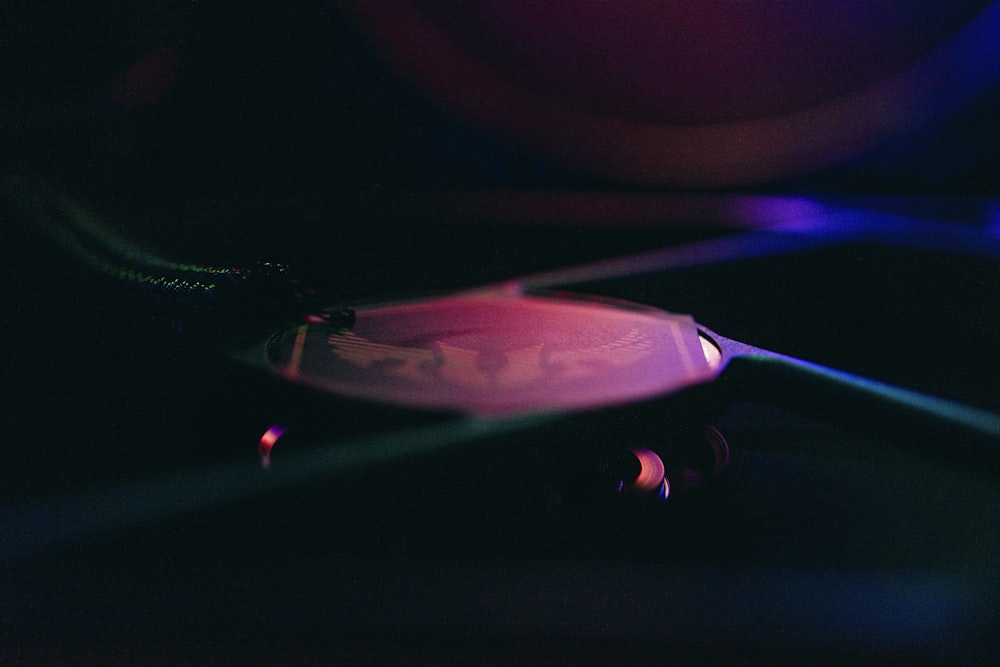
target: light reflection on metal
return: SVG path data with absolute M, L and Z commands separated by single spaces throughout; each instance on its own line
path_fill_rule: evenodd
M 688 492 L 700 489 L 728 465 L 730 452 L 726 438 L 713 426 L 709 426 L 702 432 L 676 436 L 665 440 L 660 453 L 646 448 L 636 447 L 625 450 L 627 457 L 622 459 L 616 474 L 621 476 L 613 482 L 618 494 L 644 500 L 654 499 L 664 501 L 674 492 Z
M 705 204 L 696 199 L 664 200 L 665 220 L 675 224 L 675 216 L 715 215 L 729 226 L 750 231 L 539 272 L 521 277 L 518 282 L 526 289 L 567 288 L 574 284 L 702 266 L 712 266 L 731 261 L 748 260 L 831 246 L 846 242 L 859 242 L 895 247 L 908 247 L 960 254 L 1000 257 L 1000 200 L 992 203 L 992 209 L 969 214 L 963 223 L 941 222 L 921 218 L 915 209 L 903 214 L 870 210 L 863 205 L 863 200 L 842 203 L 798 198 L 756 197 L 730 197 Z M 953 213 L 954 205 L 938 201 L 938 205 Z M 896 204 L 912 206 L 912 202 L 893 200 Z M 698 224 L 705 227 L 707 218 L 698 218 Z
M 709 366 L 713 371 L 719 369 L 723 361 L 721 350 L 711 341 L 709 337 L 701 332 L 699 332 L 699 338 L 705 358 Z
M 260 439 L 258 447 L 258 454 L 260 458 L 261 466 L 265 469 L 269 469 L 271 462 L 271 452 L 275 444 L 286 433 L 286 428 L 279 425 L 273 425 L 264 432 Z
M 693 318 L 630 304 L 612 304 L 592 299 L 531 296 L 499 289 L 410 302 L 357 307 L 354 327 L 332 331 L 325 324 L 307 323 L 287 333 L 274 350 L 277 367 L 284 376 L 338 394 L 409 406 L 493 416 L 600 407 L 653 397 L 713 379 L 718 370 L 709 365 Z
M 661 458 L 652 450 L 638 448 L 630 450 L 639 462 L 641 470 L 631 485 L 631 489 L 639 493 L 647 493 L 662 487 L 665 479 L 665 466 Z

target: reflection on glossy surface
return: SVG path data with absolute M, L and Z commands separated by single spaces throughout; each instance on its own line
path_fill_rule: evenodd
M 285 335 L 277 354 L 281 374 L 338 394 L 410 406 L 489 415 L 596 407 L 647 398 L 711 379 L 718 370 L 707 358 L 694 321 L 688 316 L 590 301 L 550 298 L 489 291 L 412 302 L 356 308 L 356 322 L 349 331 L 311 323 Z
M 639 462 L 640 470 L 637 476 L 629 488 L 630 492 L 642 493 L 659 492 L 664 500 L 668 497 L 670 488 L 669 482 L 665 476 L 665 467 L 661 458 L 653 451 L 646 449 L 632 449 L 631 452 Z
M 286 430 L 283 426 L 278 425 L 274 425 L 267 429 L 260 439 L 258 447 L 258 454 L 260 459 L 261 465 L 264 469 L 269 469 L 271 461 L 271 452 L 274 446 L 281 437 L 285 434 Z

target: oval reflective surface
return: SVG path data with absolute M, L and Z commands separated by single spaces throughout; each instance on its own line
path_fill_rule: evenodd
M 319 322 L 305 324 L 281 334 L 272 344 L 272 362 L 283 377 L 340 395 L 412 407 L 486 415 L 497 415 L 592 408 L 649 398 L 712 379 L 718 371 L 703 343 L 693 318 L 648 308 L 598 301 L 482 291 L 401 303 L 377 304 L 355 308 L 355 320 L 350 327 L 338 328 Z

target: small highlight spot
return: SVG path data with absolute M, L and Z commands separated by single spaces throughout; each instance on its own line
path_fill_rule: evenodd
M 273 425 L 264 432 L 260 439 L 258 447 L 258 452 L 261 464 L 264 469 L 269 469 L 271 461 L 271 451 L 276 443 L 286 431 L 285 427 L 278 425 Z

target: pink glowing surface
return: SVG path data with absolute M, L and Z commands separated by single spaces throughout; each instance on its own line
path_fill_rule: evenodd
M 604 303 L 484 292 L 406 303 L 358 308 L 355 325 L 349 330 L 332 330 L 321 324 L 306 324 L 285 336 L 280 353 L 280 371 L 287 376 L 338 394 L 408 406 L 489 415 L 590 408 L 653 397 L 713 378 L 717 371 L 707 360 L 693 318 L 650 309 L 634 310 Z
M 260 439 L 258 447 L 258 453 L 262 467 L 266 469 L 270 467 L 270 457 L 272 449 L 277 442 L 285 433 L 286 429 L 279 425 L 274 425 L 267 429 Z
M 669 492 L 665 477 L 665 467 L 662 460 L 656 453 L 646 449 L 633 449 L 632 452 L 640 464 L 640 471 L 632 485 L 632 489 L 637 492 L 646 493 L 663 487 L 665 494 Z

